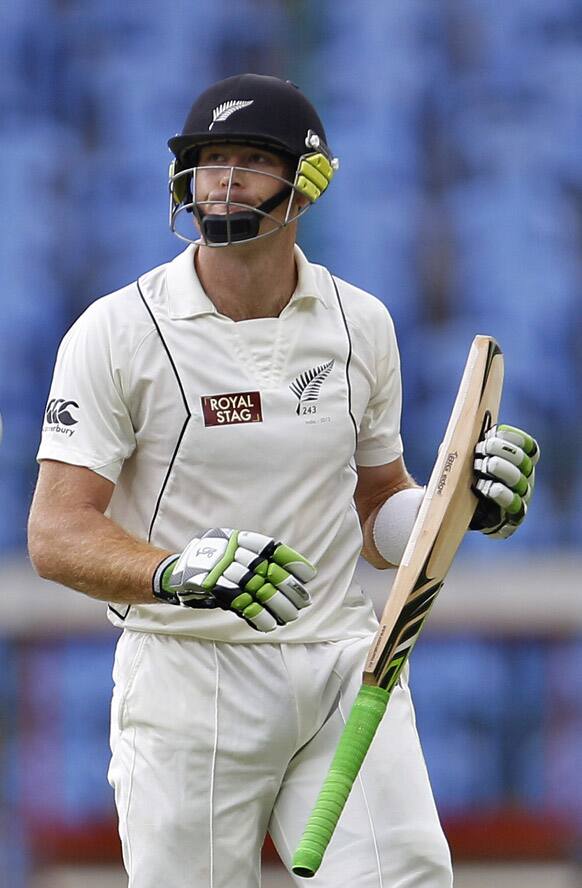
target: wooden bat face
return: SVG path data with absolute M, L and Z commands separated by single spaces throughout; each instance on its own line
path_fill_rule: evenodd
M 376 685 L 389 690 L 394 686 L 442 584 L 476 508 L 477 498 L 472 489 L 474 447 L 486 430 L 496 421 L 503 382 L 503 356 L 498 345 L 491 337 L 477 336 L 473 342 L 447 428 L 414 526 L 365 666 L 364 683 Z

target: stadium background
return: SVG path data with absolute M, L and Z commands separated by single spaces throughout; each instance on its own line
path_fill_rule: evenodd
M 166 138 L 179 130 L 193 96 L 215 79 L 243 71 L 276 74 L 296 81 L 320 110 L 341 169 L 328 194 L 303 222 L 300 240 L 311 258 L 383 298 L 395 318 L 402 353 L 405 402 L 403 429 L 408 467 L 421 481 L 427 477 L 470 341 L 477 331 L 497 336 L 507 356 L 503 416 L 536 433 L 544 453 L 534 507 L 522 532 L 499 546 L 468 537 L 429 627 L 413 656 L 412 673 L 419 727 L 435 792 L 459 867 L 459 885 L 489 885 L 493 875 L 474 866 L 536 864 L 527 877 L 552 888 L 582 883 L 577 863 L 582 855 L 582 635 L 581 588 L 582 497 L 580 379 L 582 367 L 582 6 L 578 0 L 320 0 L 226 0 L 121 4 L 112 0 L 6 0 L 1 12 L 0 407 L 5 426 L 0 468 L 0 883 L 15 888 L 77 884 L 70 867 L 106 866 L 118 860 L 111 794 L 105 779 L 110 668 L 115 635 L 99 605 L 35 578 L 25 557 L 25 523 L 36 472 L 34 461 L 56 347 L 64 331 L 92 300 L 179 253 L 181 246 L 167 230 Z M 365 583 L 382 598 L 385 581 L 363 570 Z

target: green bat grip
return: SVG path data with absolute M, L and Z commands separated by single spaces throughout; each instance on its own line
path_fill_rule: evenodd
M 340 739 L 329 770 L 292 861 L 293 874 L 306 878 L 314 876 L 320 865 L 360 768 L 388 704 L 390 692 L 380 687 L 362 684 Z

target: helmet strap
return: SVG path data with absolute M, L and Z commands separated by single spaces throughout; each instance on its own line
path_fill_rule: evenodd
M 220 214 L 202 214 L 200 210 L 196 211 L 202 234 L 206 242 L 214 244 L 223 244 L 239 242 L 256 238 L 258 235 L 262 218 L 262 213 L 268 214 L 283 202 L 291 193 L 291 185 L 284 187 L 254 210 L 246 210 L 226 215 Z

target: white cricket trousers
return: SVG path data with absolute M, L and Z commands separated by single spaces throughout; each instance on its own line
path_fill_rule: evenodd
M 109 781 L 114 786 L 124 861 L 131 888 L 257 888 L 260 884 L 260 852 L 267 830 L 287 868 L 326 772 L 359 685 L 370 638 L 313 644 L 231 644 L 126 630 L 120 639 L 115 658 Z M 319 871 L 312 880 L 296 878 L 296 885 L 318 888 L 450 888 L 452 880 L 449 850 L 440 826 L 418 738 L 409 691 L 406 685 L 396 688 Z

